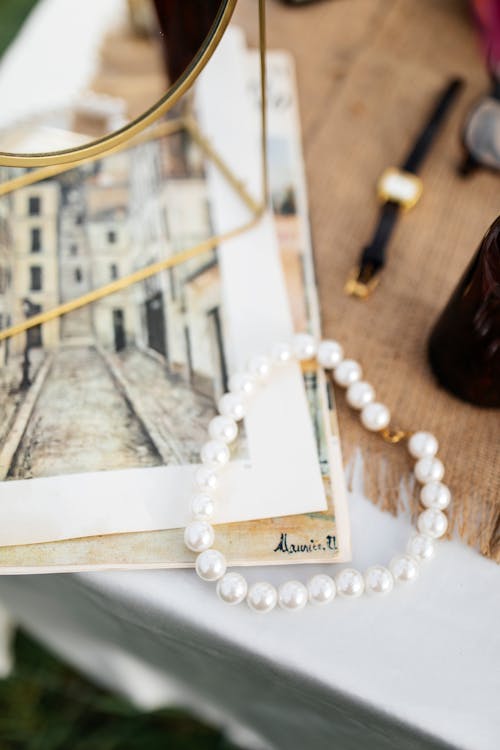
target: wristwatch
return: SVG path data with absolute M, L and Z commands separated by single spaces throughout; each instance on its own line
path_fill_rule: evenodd
M 418 202 L 423 192 L 423 184 L 417 173 L 463 83 L 461 79 L 455 78 L 447 84 L 445 89 L 441 94 L 428 120 L 406 159 L 401 167 L 389 167 L 384 170 L 377 183 L 377 196 L 381 204 L 379 220 L 371 241 L 363 250 L 357 267 L 353 270 L 345 286 L 346 293 L 363 299 L 367 298 L 378 284 L 380 278 L 379 275 L 386 262 L 386 249 L 400 212 L 412 209 Z

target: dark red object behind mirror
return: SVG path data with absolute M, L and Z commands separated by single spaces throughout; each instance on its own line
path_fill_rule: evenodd
M 181 76 L 189 65 L 207 37 L 222 5 L 221 0 L 154 0 L 157 15 L 164 43 L 165 65 L 169 81 L 174 82 Z

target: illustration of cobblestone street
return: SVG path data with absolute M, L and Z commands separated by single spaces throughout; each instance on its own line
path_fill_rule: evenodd
M 71 473 L 137 467 L 148 467 L 164 464 L 196 461 L 205 435 L 208 421 L 214 413 L 213 400 L 180 382 L 171 382 L 161 361 L 133 348 L 119 354 L 106 352 L 89 343 L 62 347 L 54 352 L 46 375 L 10 463 L 8 478 L 29 478 Z

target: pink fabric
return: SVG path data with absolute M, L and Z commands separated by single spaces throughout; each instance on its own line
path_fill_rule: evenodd
M 500 0 L 472 0 L 472 4 L 478 23 L 482 38 L 482 42 L 486 58 L 490 67 L 497 70 L 500 65 Z

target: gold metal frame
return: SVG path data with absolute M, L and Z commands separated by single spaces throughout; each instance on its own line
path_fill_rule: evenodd
M 128 141 L 157 120 L 174 106 L 185 92 L 190 88 L 213 54 L 219 43 L 229 23 L 235 8 L 237 0 L 221 0 L 221 5 L 216 18 L 203 44 L 194 57 L 191 63 L 184 72 L 161 99 L 140 116 L 122 128 L 108 135 L 84 145 L 49 153 L 20 154 L 0 151 L 0 166 L 21 167 L 38 167 L 71 163 L 75 165 L 79 162 L 90 157 L 101 155 L 119 145 Z
M 143 132 L 147 125 L 153 122 L 175 103 L 181 94 L 177 96 L 174 101 L 162 99 L 154 113 L 149 112 L 122 131 L 112 136 L 83 148 L 46 155 L 30 155 L 41 168 L 23 174 L 0 185 L 0 196 L 25 186 L 70 170 L 81 165 L 152 139 L 164 136 L 185 129 L 203 150 L 234 189 L 251 213 L 251 218 L 243 225 L 221 235 L 215 236 L 164 260 L 150 265 L 68 302 L 29 318 L 22 322 L 0 331 L 0 342 L 71 312 L 157 274 L 162 271 L 191 259 L 248 230 L 257 224 L 265 211 L 268 203 L 267 162 L 266 64 L 265 52 L 266 45 L 265 0 L 259 0 L 259 34 L 261 106 L 262 200 L 257 202 L 247 191 L 243 184 L 215 150 L 200 131 L 194 118 L 188 116 L 158 124 L 148 131 Z M 182 93 L 191 85 L 214 51 L 228 25 L 237 0 L 228 0 L 224 9 L 230 14 L 221 19 L 221 26 L 216 29 L 211 40 L 217 39 L 197 73 L 189 78 L 189 83 L 182 89 Z M 7 166 L 12 165 L 12 161 L 6 162 L 0 152 L 0 165 Z M 60 161 L 53 161 L 58 156 Z

